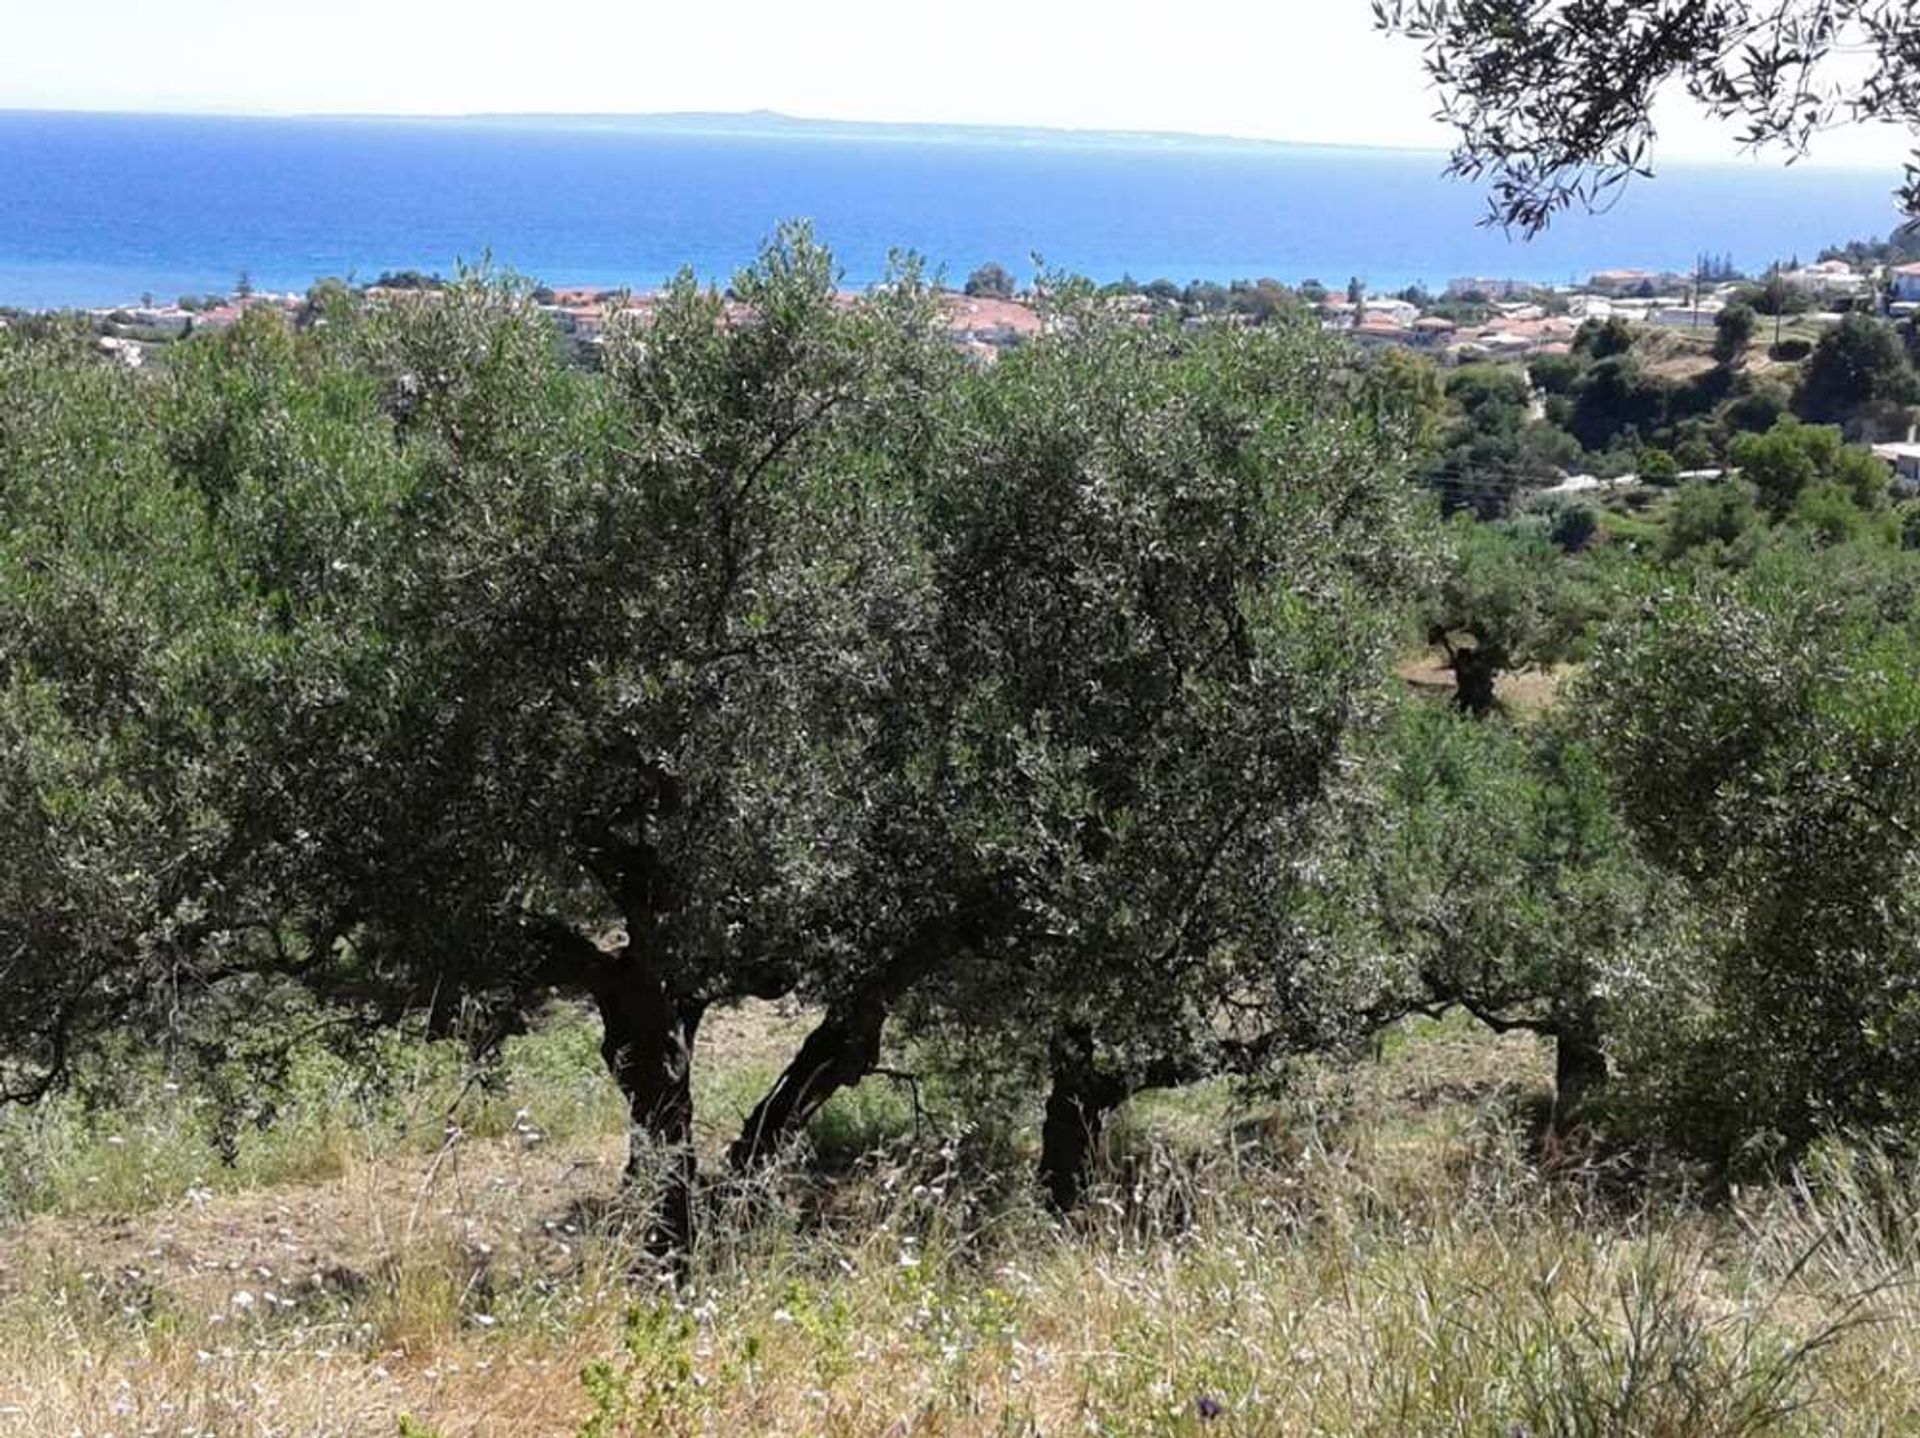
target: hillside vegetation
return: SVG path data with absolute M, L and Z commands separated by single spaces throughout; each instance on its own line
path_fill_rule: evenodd
M 943 1126 L 895 1092 L 835 1100 L 809 1147 L 725 1198 L 692 1271 L 676 1291 L 628 1275 L 640 1214 L 612 1204 L 623 1156 L 619 1107 L 577 1067 L 593 1036 L 577 1015 L 557 1014 L 510 1047 L 501 1088 L 461 1099 L 458 1053 L 396 1048 L 392 1086 L 375 1098 L 337 1073 L 308 1072 L 275 1123 L 248 1135 L 237 1170 L 225 1170 L 200 1137 L 192 1094 L 155 1098 L 139 1111 L 43 1113 L 6 1195 L 38 1216 L 10 1219 L 0 1264 L 0 1432 L 254 1435 L 792 1433 L 1057 1434 L 1897 1434 L 1920 1420 L 1920 1316 L 1908 1281 L 1920 1217 L 1886 1157 L 1832 1151 L 1798 1191 L 1755 1190 L 1715 1210 L 1619 1172 L 1540 1153 L 1527 1115 L 1550 1077 L 1537 1042 L 1452 1023 L 1395 1033 L 1379 1062 L 1316 1071 L 1279 1107 L 1205 1089 L 1149 1107 L 1114 1136 L 1106 1177 L 1070 1224 L 1037 1205 L 999 1134 Z M 705 1133 L 716 1153 L 776 1034 L 798 1020 L 758 1009 L 719 1037 Z
M 1138 324 L 1084 284 L 1052 276 L 1040 333 L 984 365 L 950 342 L 941 296 L 910 261 L 864 298 L 839 294 L 830 256 L 794 229 L 720 295 L 685 279 L 580 367 L 522 283 L 488 275 L 379 297 L 334 291 L 295 324 L 258 309 L 133 371 L 54 325 L 0 341 L 0 1165 L 0 1416 L 36 1432 L 1113 1432 L 1703 1434 L 1898 1432 L 1913 1428 L 1912 1193 L 1920 1027 L 1920 534 L 1885 465 L 1809 409 L 1845 397 L 1815 356 L 1787 412 L 1729 428 L 1717 473 L 1521 501 L 1508 476 L 1462 504 L 1457 464 L 1546 424 L 1518 371 L 1431 373 L 1304 326 Z M 1561 377 L 1573 426 L 1658 400 L 1601 327 Z M 1892 341 L 1846 322 L 1833 331 L 1869 358 Z

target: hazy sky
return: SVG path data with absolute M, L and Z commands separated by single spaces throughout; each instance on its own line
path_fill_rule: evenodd
M 1413 46 L 1372 32 L 1367 0 L 1162 0 L 973 0 L 960 7 L 900 0 L 420 0 L 0 0 L 0 108 L 147 109 L 288 113 L 645 112 L 768 108 L 810 117 L 1159 129 L 1326 142 L 1444 146 Z M 1880 130 L 1832 137 L 1815 155 L 1821 161 L 1895 165 L 1906 148 L 1898 131 Z M 1663 154 L 1730 157 L 1726 135 L 1677 109 L 1663 119 Z

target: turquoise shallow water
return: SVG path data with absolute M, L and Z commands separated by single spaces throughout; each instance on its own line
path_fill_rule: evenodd
M 1382 288 L 1474 275 L 1561 281 L 1610 266 L 1687 268 L 1702 250 L 1754 267 L 1893 226 L 1892 174 L 1750 165 L 1671 167 L 1603 216 L 1572 216 L 1529 244 L 1475 226 L 1483 203 L 1475 188 L 1440 178 L 1441 157 L 1428 153 L 1122 142 L 625 130 L 529 121 L 275 120 L 0 112 L 0 304 L 98 304 L 229 288 L 243 268 L 261 289 L 300 289 L 323 273 L 371 278 L 386 268 L 448 269 L 482 254 L 550 283 L 657 285 L 682 265 L 723 278 L 785 217 L 810 217 L 856 284 L 878 276 L 892 247 L 913 247 L 957 275 L 990 258 L 1026 274 L 1029 256 L 1100 278 L 1317 278 L 1338 287 L 1353 273 Z

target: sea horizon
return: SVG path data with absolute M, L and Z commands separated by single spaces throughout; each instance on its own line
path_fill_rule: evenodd
M 508 126 L 532 128 L 805 138 L 861 136 L 934 144 L 948 138 L 990 140 L 1002 143 L 1080 143 L 1133 147 L 1166 144 L 1197 148 L 1358 152 L 1407 157 L 1430 157 L 1444 163 L 1451 153 L 1446 147 L 1246 135 L 1206 131 L 954 121 L 881 120 L 801 115 L 776 109 L 631 111 L 278 111 L 184 107 L 161 109 L 0 105 L 0 119 L 17 116 L 182 119 L 225 121 L 279 121 Z M 1683 169 L 1744 170 L 1776 162 L 1752 156 L 1681 156 L 1669 162 Z M 1885 167 L 1858 161 L 1828 161 L 1806 157 L 1792 168 L 1832 173 L 1881 175 Z
M 114 111 L 0 110 L 0 303 L 24 308 L 87 307 L 229 290 L 243 271 L 260 290 L 297 291 L 328 275 L 367 281 L 388 270 L 452 271 L 482 259 L 551 284 L 655 289 L 683 267 L 724 282 L 784 220 L 810 219 L 856 289 L 880 277 L 893 249 L 913 249 L 956 284 L 975 265 L 994 260 L 1026 279 L 1036 252 L 1050 266 L 1104 281 L 1275 279 L 1393 289 L 1469 276 L 1564 284 L 1612 266 L 1687 271 L 1698 254 L 1728 255 L 1750 269 L 1893 228 L 1892 175 L 1865 168 L 1678 162 L 1631 186 L 1608 214 L 1569 213 L 1533 242 L 1482 227 L 1483 191 L 1443 175 L 1444 151 L 1143 131 L 824 120 L 762 112 L 681 112 L 647 115 L 236 115 Z

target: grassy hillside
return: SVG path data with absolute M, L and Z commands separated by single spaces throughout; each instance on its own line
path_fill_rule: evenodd
M 158 1089 L 141 1109 L 87 1114 L 72 1104 L 5 1120 L 0 1241 L 0 1434 L 364 1435 L 727 1434 L 1615 1434 L 1908 1433 L 1920 1431 L 1920 1308 L 1910 1264 L 1920 1249 L 1920 1203 L 1863 1159 L 1790 1192 L 1749 1192 L 1717 1210 L 1694 1203 L 1679 1180 L 1622 1173 L 1574 1150 L 1539 1151 L 1529 1117 L 1547 1069 L 1534 1041 L 1425 1022 L 1390 1036 L 1377 1063 L 1313 1071 L 1284 1102 L 1244 1102 L 1216 1087 L 1140 1102 L 1112 1140 L 1104 1189 L 1083 1220 L 1064 1226 L 1034 1205 L 1025 1182 L 1024 1121 L 1002 1133 L 957 1129 L 933 1092 L 920 1116 L 899 1086 L 873 1079 L 821 1120 L 818 1150 L 748 1188 L 715 1196 L 697 1268 L 683 1289 L 627 1269 L 633 1247 L 615 1195 L 623 1152 L 619 1108 L 592 1066 L 590 1027 L 569 1017 L 518 1043 L 496 1088 L 468 1086 L 450 1054 L 396 1046 L 382 1093 L 314 1064 L 285 1108 L 244 1135 L 231 1167 L 205 1142 L 206 1096 Z M 701 1115 L 714 1147 L 794 1016 L 764 1008 L 722 1024 Z M 831 1195 L 816 1177 L 821 1163 L 855 1171 Z

